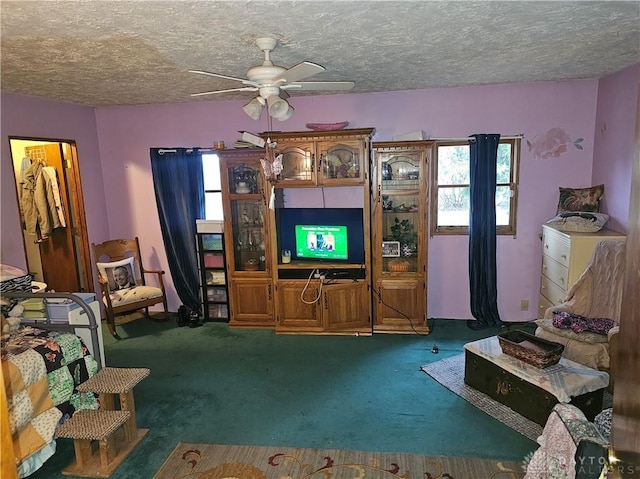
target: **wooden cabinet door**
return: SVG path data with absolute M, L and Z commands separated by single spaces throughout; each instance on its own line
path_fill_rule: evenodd
M 284 332 L 288 333 L 301 332 L 305 333 L 322 331 L 320 300 L 318 299 L 319 289 L 317 284 L 311 284 L 307 285 L 306 281 L 279 281 L 277 286 L 276 297 L 276 332 Z
M 425 284 L 423 280 L 403 279 L 399 280 L 385 280 L 377 282 L 377 288 L 381 296 L 377 298 L 375 324 L 374 322 L 374 332 L 400 332 L 416 330 L 423 331 L 428 331 L 425 314 L 426 308 L 426 301 Z
M 321 305 L 322 309 L 323 323 L 326 330 L 334 332 L 344 330 L 366 333 L 371 333 L 370 310 L 369 291 L 365 282 L 351 282 L 323 286 Z
M 274 327 L 273 311 L 272 284 L 270 279 L 240 278 L 233 277 L 230 281 L 230 285 L 229 292 L 231 305 L 230 326 L 241 327 Z

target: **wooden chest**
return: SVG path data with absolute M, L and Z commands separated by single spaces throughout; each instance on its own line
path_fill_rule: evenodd
M 465 383 L 483 393 L 502 404 L 506 405 L 523 416 L 539 424 L 544 426 L 553 407 L 559 400 L 549 392 L 514 375 L 488 360 L 475 354 L 469 350 L 465 350 Z M 588 419 L 592 420 L 602 410 L 603 388 L 574 398 L 571 403 L 583 411 Z

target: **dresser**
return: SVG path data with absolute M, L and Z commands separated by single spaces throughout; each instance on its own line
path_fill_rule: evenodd
M 542 241 L 543 247 L 540 294 L 539 299 L 538 317 L 542 318 L 549 307 L 562 303 L 565 299 L 570 288 L 581 275 L 590 261 L 595 247 L 598 242 L 604 240 L 616 240 L 625 241 L 627 236 L 604 229 L 594 233 L 563 232 L 552 226 L 543 225 Z

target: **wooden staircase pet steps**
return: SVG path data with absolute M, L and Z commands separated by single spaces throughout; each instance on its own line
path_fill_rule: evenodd
M 110 411 L 116 409 L 115 396 L 118 395 L 119 399 L 119 406 L 120 410 L 128 411 L 130 416 L 124 427 L 127 439 L 133 442 L 134 447 L 142 440 L 149 430 L 147 429 L 138 429 L 136 419 L 134 395 L 133 394 L 133 388 L 150 374 L 150 369 L 146 368 L 124 368 L 104 367 L 100 371 L 77 387 L 78 391 L 83 392 L 92 392 L 100 394 L 100 410 Z
M 74 445 L 76 460 L 61 472 L 66 475 L 96 478 L 108 478 L 113 472 L 126 458 L 136 445 L 127 439 L 126 434 L 122 427 L 130 417 L 130 411 L 81 410 L 77 412 L 68 420 L 56 429 L 57 436 L 63 438 L 69 438 L 74 440 Z M 96 455 L 93 441 L 98 441 L 97 454 Z M 120 432 L 125 438 L 117 438 Z

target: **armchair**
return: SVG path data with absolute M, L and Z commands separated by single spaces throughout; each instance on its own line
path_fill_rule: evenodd
M 162 303 L 165 317 L 168 317 L 167 301 L 163 279 L 164 271 L 158 270 L 148 270 L 144 268 L 141 259 L 139 241 L 137 237 L 133 239 L 123 239 L 109 240 L 99 244 L 91 243 L 97 268 L 103 303 L 105 308 L 107 326 L 110 332 L 116 339 L 121 339 L 116 331 L 116 317 L 131 313 L 143 309 L 145 317 L 149 317 L 149 307 L 158 304 Z M 153 275 L 158 286 L 147 286 L 144 275 Z
M 551 477 L 561 477 L 567 479 L 593 479 L 600 478 L 603 469 L 607 467 L 608 455 L 608 438 L 605 438 L 596 424 L 589 422 L 582 411 L 573 405 L 560 403 L 555 405 L 545 424 L 542 434 L 537 440 L 539 447 L 532 455 L 525 458 L 527 465 L 525 479 L 547 479 Z
M 603 240 L 596 245 L 590 262 L 583 273 L 570 289 L 564 302 L 546 309 L 545 318 L 537 320 L 536 336 L 565 345 L 563 356 L 569 359 L 592 368 L 610 371 L 610 383 L 612 387 L 615 358 L 614 349 L 615 337 L 619 329 L 625 262 L 626 242 L 611 240 Z M 560 329 L 552 325 L 554 312 L 565 312 L 589 318 L 606 318 L 614 321 L 616 325 L 605 335 L 584 331 L 577 333 L 569 329 Z

